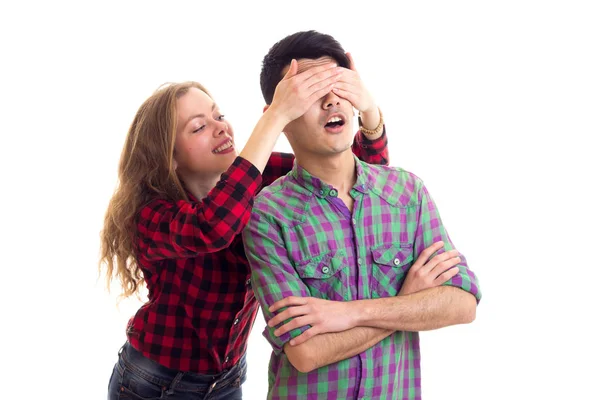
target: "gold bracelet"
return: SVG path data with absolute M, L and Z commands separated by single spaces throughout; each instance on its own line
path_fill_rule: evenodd
M 378 108 L 380 119 L 379 123 L 375 129 L 371 130 L 366 128 L 362 126 L 362 121 L 360 117 L 359 118 L 359 128 L 361 132 L 365 135 L 370 136 L 379 135 L 382 133 L 383 129 L 384 122 L 382 113 L 380 109 Z

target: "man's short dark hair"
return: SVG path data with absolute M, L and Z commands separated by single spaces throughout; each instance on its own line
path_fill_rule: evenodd
M 329 35 L 310 30 L 295 33 L 286 37 L 274 44 L 264 58 L 260 78 L 261 88 L 266 104 L 271 104 L 276 87 L 282 78 L 283 67 L 288 66 L 292 59 L 317 59 L 321 57 L 328 56 L 332 58 L 337 62 L 339 66 L 349 68 L 349 61 L 344 50 L 338 41 Z

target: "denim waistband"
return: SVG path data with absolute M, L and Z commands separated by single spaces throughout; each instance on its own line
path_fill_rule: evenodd
M 216 390 L 227 385 L 232 381 L 240 377 L 240 373 L 246 366 L 246 358 L 245 354 L 236 365 L 216 375 L 200 374 L 192 372 L 183 372 L 166 367 L 146 357 L 137 350 L 127 341 L 121 349 L 118 366 L 122 369 L 126 368 L 137 374 L 148 381 L 170 390 L 191 391 L 196 392 L 208 389 L 211 391 Z

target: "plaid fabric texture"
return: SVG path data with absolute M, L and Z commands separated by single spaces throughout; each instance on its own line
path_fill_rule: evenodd
M 138 220 L 138 246 L 137 259 L 143 271 L 150 298 L 130 320 L 127 327 L 127 337 L 132 346 L 154 361 L 173 369 L 208 374 L 216 374 L 236 364 L 245 352 L 248 339 L 258 308 L 250 283 L 250 273 L 240 233 L 249 219 L 254 197 L 260 187 L 271 183 L 292 169 L 294 158 L 291 154 L 273 153 L 261 177 L 259 171 L 245 159 L 238 157 L 205 199 L 197 200 L 189 193 L 190 201 L 171 201 L 155 199 L 141 209 Z M 368 162 L 387 163 L 388 155 L 386 136 L 370 141 L 357 132 L 352 151 Z
M 252 272 L 252 285 L 267 320 L 274 316 L 267 308 L 275 302 L 289 296 L 308 296 L 342 301 L 388 297 L 398 294 L 407 272 L 420 253 L 434 242 L 442 240 L 447 244 L 440 252 L 454 248 L 443 225 L 434 202 L 420 179 L 408 172 L 398 168 L 370 166 L 356 159 L 357 181 L 349 194 L 355 199 L 352 214 L 337 195 L 337 190 L 296 165 L 288 175 L 257 195 L 250 222 L 244 231 L 244 241 Z M 269 370 L 269 399 L 419 399 L 421 395 L 419 335 L 415 332 L 396 332 L 361 354 L 307 373 L 297 371 L 282 352 L 285 343 L 305 331 L 307 326 L 277 337 L 272 333 L 276 328 L 266 326 L 264 335 L 273 347 Z M 479 300 L 481 296 L 476 276 L 469 270 L 465 259 L 461 255 L 460 273 L 445 284 L 459 287 L 471 293 Z

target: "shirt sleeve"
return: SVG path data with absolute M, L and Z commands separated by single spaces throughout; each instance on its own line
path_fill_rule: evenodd
M 160 199 L 154 200 L 141 209 L 137 223 L 138 231 L 138 249 L 149 260 L 186 257 L 191 257 L 201 253 L 215 252 L 228 247 L 245 226 L 250 217 L 254 197 L 260 186 L 262 179 L 259 170 L 245 159 L 238 157 L 213 189 L 208 193 L 207 197 L 198 202 L 181 200 L 176 202 Z
M 248 224 L 243 233 L 243 237 L 246 254 L 250 265 L 252 286 L 256 297 L 260 305 L 267 322 L 277 314 L 269 312 L 268 308 L 276 302 L 289 296 L 310 297 L 310 293 L 308 288 L 301 279 L 292 264 L 284 245 L 281 229 L 268 220 L 264 213 L 255 209 Z M 311 327 L 305 326 L 291 331 L 278 337 L 274 335 L 274 331 L 280 326 L 290 321 L 289 319 L 277 326 L 271 328 L 267 325 L 263 331 L 263 335 L 271 345 L 276 354 L 280 354 L 283 350 L 285 344 Z M 283 312 L 284 308 L 275 313 Z
M 285 175 L 292 170 L 295 158 L 293 154 L 287 153 L 273 152 L 270 157 L 267 163 L 263 172 L 263 186 L 267 186 L 271 184 L 280 177 Z
M 359 131 L 356 133 L 352 147 L 352 151 L 359 159 L 370 164 L 377 165 L 389 165 L 389 160 L 388 141 L 384 124 L 382 135 L 378 139 L 371 140 Z
M 434 254 L 438 254 L 455 249 L 455 248 L 443 224 L 439 213 L 435 203 L 424 185 L 422 185 L 419 192 L 420 203 L 420 207 L 414 246 L 414 255 L 415 260 L 423 250 L 437 241 L 444 241 L 444 247 Z M 457 266 L 459 269 L 459 273 L 443 284 L 445 285 L 454 286 L 462 289 L 474 295 L 478 304 L 481 298 L 481 292 L 478 280 L 476 276 L 469 268 L 465 256 L 460 254 L 461 261 Z

